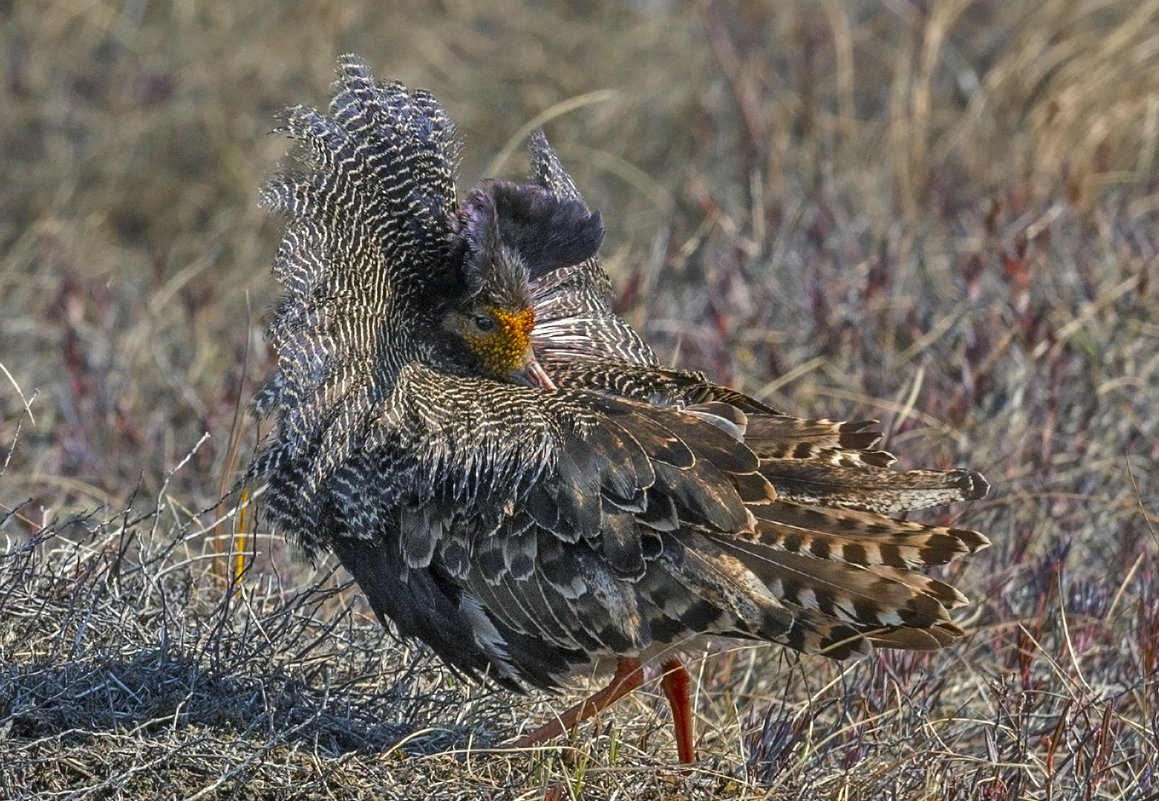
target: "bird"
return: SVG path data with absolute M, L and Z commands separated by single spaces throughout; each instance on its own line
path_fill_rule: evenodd
M 521 748 L 548 743 L 643 684 L 644 667 L 659 660 L 681 763 L 695 761 L 688 674 L 680 656 L 723 639 L 770 643 L 839 660 L 883 647 L 935 651 L 964 636 L 949 613 L 968 602 L 960 591 L 923 571 L 987 547 L 981 532 L 901 519 L 912 510 L 983 498 L 990 485 L 974 469 L 894 470 L 894 456 L 876 448 L 875 422 L 801 418 L 778 410 L 694 372 L 664 366 L 637 331 L 615 313 L 611 283 L 598 258 L 606 223 L 585 201 L 541 131 L 530 138 L 531 175 L 525 183 L 486 179 L 459 198 L 455 183 L 461 146 L 454 124 L 431 93 L 376 79 L 361 58 L 343 56 L 328 110 L 292 107 L 280 131 L 300 143 L 300 155 L 265 184 L 261 203 L 288 220 L 272 271 L 285 292 L 269 316 L 265 334 L 277 355 L 274 374 L 254 397 L 253 412 L 277 421 L 248 474 L 267 483 L 266 514 L 309 555 L 332 552 L 356 581 L 377 616 L 403 638 L 422 640 L 455 674 L 516 691 L 559 691 L 581 675 L 612 675 L 599 691 L 510 743 Z

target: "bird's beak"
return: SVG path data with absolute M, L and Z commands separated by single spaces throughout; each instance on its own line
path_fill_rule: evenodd
M 512 377 L 516 382 L 526 386 L 553 390 L 557 388 L 542 366 L 530 351 L 523 367 L 512 372 Z

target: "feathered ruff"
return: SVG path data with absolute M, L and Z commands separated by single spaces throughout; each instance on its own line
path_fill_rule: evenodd
M 305 107 L 291 108 L 281 132 L 302 143 L 302 170 L 275 175 L 263 189 L 261 201 L 270 211 L 290 218 L 274 263 L 274 274 L 286 292 L 268 320 L 266 335 L 278 358 L 275 375 L 256 396 L 252 407 L 257 415 L 276 414 L 278 427 L 253 464 L 249 475 L 269 477 L 268 508 L 275 522 L 309 552 L 324 546 L 330 490 L 324 489 L 361 445 L 376 408 L 391 392 L 401 366 L 421 354 L 422 341 L 413 331 L 424 324 L 431 289 L 443 289 L 458 275 L 450 271 L 451 217 L 455 203 L 454 175 L 460 150 L 452 121 L 429 93 L 408 91 L 401 83 L 378 84 L 362 62 L 348 55 L 339 61 L 338 79 L 328 113 Z
M 659 360 L 637 332 L 614 312 L 615 297 L 611 283 L 595 253 L 580 263 L 544 272 L 534 277 L 531 283 L 532 297 L 537 323 L 532 335 L 535 351 L 542 364 L 568 363 L 572 359 L 606 359 L 649 367 L 659 367 Z M 530 137 L 531 182 L 561 200 L 583 203 L 583 199 L 542 130 L 536 130 Z

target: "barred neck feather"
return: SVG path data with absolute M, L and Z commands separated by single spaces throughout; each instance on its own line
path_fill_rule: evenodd
M 453 124 L 431 94 L 409 91 L 400 83 L 377 84 L 362 61 L 349 56 L 341 58 L 329 112 L 295 106 L 280 131 L 302 144 L 301 168 L 274 176 L 263 189 L 260 200 L 267 210 L 290 218 L 272 270 L 286 292 L 267 323 L 267 339 L 278 354 L 277 372 L 253 400 L 256 414 L 277 414 L 278 430 L 250 471 L 254 473 L 281 471 L 272 483 L 275 508 L 300 531 L 318 525 L 317 488 L 355 449 L 375 404 L 388 396 L 404 363 L 430 357 L 431 344 L 421 335 L 432 328 L 431 294 L 446 291 L 458 274 L 450 269 L 450 217 L 455 205 L 454 175 L 459 149 Z
M 551 271 L 537 277 L 532 282 L 532 294 L 538 323 L 533 335 L 533 344 L 541 360 L 606 359 L 651 367 L 660 366 L 656 355 L 635 330 L 614 312 L 615 299 L 611 283 L 596 254 L 580 263 Z M 542 131 L 537 129 L 530 137 L 531 181 L 559 198 L 583 202 L 583 198 Z

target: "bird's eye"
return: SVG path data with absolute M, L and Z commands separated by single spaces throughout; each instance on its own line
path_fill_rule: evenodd
M 474 326 L 481 332 L 487 333 L 493 331 L 496 326 L 496 321 L 492 316 L 486 315 L 476 315 L 473 319 Z

